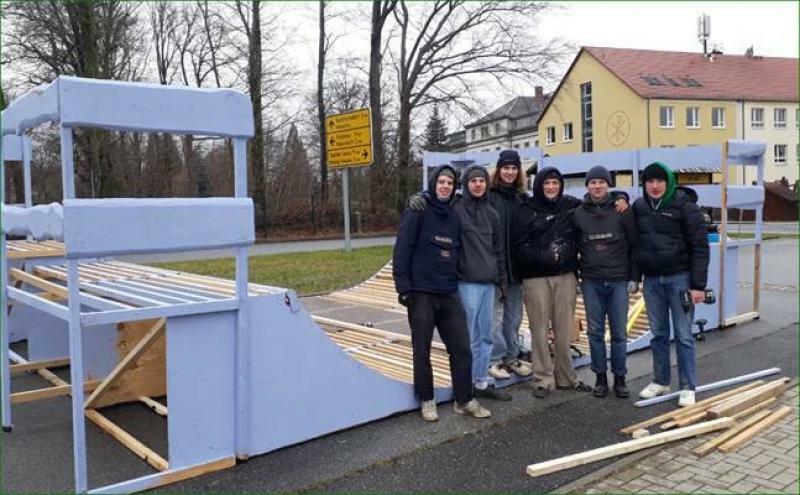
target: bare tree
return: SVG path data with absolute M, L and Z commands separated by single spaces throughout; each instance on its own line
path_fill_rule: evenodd
M 160 0 L 149 5 L 149 12 L 152 40 L 155 50 L 155 61 L 159 82 L 164 85 L 172 83 L 175 70 L 174 60 L 179 51 L 179 46 L 176 42 L 176 33 L 178 29 L 179 17 L 179 11 L 175 4 L 166 0 Z
M 324 205 L 327 201 L 327 148 L 325 122 L 326 110 L 324 98 L 324 79 L 325 67 L 327 55 L 332 45 L 332 41 L 326 33 L 325 14 L 325 10 L 327 2 L 324 0 L 319 0 L 319 19 L 318 48 L 317 75 L 317 102 L 320 155 L 319 161 L 321 201 Z

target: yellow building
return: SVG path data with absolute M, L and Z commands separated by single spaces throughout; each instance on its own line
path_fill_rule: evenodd
M 766 179 L 773 180 L 785 177 L 791 182 L 798 179 L 797 132 L 798 120 L 798 59 L 725 55 L 626 49 L 582 47 L 543 112 L 538 124 L 539 146 L 550 155 L 596 151 L 627 150 L 649 147 L 671 147 L 718 143 L 728 139 L 752 139 L 767 140 Z M 783 119 L 771 133 L 750 125 L 752 108 L 766 109 Z M 681 183 L 704 182 L 710 179 L 709 174 L 697 174 L 687 170 L 680 174 Z

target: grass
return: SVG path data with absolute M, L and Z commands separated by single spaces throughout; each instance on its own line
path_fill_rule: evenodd
M 328 292 L 353 286 L 373 275 L 391 258 L 392 246 L 378 246 L 356 249 L 349 253 L 342 250 L 321 251 L 254 256 L 249 258 L 249 281 L 255 283 L 290 288 L 302 295 Z M 219 258 L 215 259 L 151 264 L 162 268 L 230 279 L 235 279 L 235 258 Z
M 762 239 L 763 241 L 782 238 L 789 238 L 796 239 L 800 237 L 800 235 L 796 233 L 762 233 Z M 728 232 L 728 237 L 736 239 L 751 239 L 754 237 L 754 233 L 750 232 Z

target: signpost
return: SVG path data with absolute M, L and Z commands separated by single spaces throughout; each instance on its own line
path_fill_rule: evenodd
M 326 163 L 329 169 L 343 169 L 343 180 L 342 184 L 345 240 L 345 248 L 347 252 L 351 251 L 350 230 L 349 183 L 349 167 L 372 166 L 373 160 L 371 117 L 370 108 L 364 108 L 345 113 L 327 116 L 325 122 L 327 149 Z

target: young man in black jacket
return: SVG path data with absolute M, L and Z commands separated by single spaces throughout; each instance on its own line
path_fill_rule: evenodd
M 611 340 L 610 346 L 611 368 L 614 378 L 613 390 L 617 397 L 626 398 L 630 395 L 625 382 L 626 373 L 628 293 L 637 293 L 639 276 L 633 256 L 633 247 L 635 240 L 635 225 L 632 211 L 629 209 L 622 213 L 617 212 L 609 191 L 612 180 L 607 168 L 598 165 L 590 169 L 584 180 L 588 191 L 581 206 L 575 209 L 573 216 L 579 253 L 579 267 L 582 292 L 588 326 L 592 371 L 597 375 L 593 395 L 597 397 L 604 397 L 608 394 L 606 345 L 605 341 L 606 317 L 608 317 Z
M 674 332 L 680 389 L 679 406 L 687 406 L 695 403 L 696 373 L 695 343 L 692 333 L 693 305 L 703 301 L 709 257 L 705 218 L 696 203 L 697 197 L 693 190 L 677 186 L 674 174 L 667 166 L 659 162 L 653 162 L 645 168 L 641 175 L 645 195 L 636 200 L 633 207 L 636 222 L 637 238 L 635 253 L 639 268 L 644 275 L 644 295 L 652 337 L 650 344 L 653 358 L 654 380 L 640 392 L 639 396 L 645 399 L 665 394 L 670 390 L 670 315 Z
M 421 414 L 425 421 L 437 421 L 438 415 L 434 397 L 433 376 L 430 361 L 430 351 L 434 328 L 437 328 L 449 355 L 454 397 L 454 411 L 459 414 L 467 414 L 477 417 L 488 417 L 492 414 L 473 398 L 471 373 L 472 359 L 464 310 L 458 296 L 459 241 L 461 234 L 461 223 L 450 205 L 455 191 L 455 170 L 449 166 L 441 166 L 432 172 L 428 190 L 423 194 L 428 206 L 423 212 L 407 208 L 402 215 L 393 255 L 393 274 L 399 302 L 407 308 L 412 340 L 415 393 L 421 401 Z

